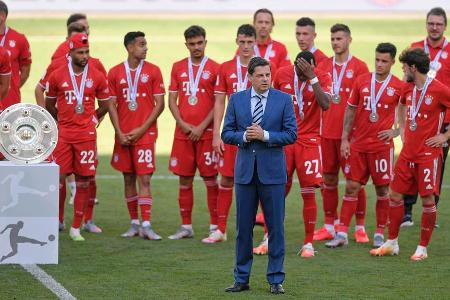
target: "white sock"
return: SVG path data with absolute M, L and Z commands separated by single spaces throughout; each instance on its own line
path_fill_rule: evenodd
M 211 231 L 216 231 L 214 230 L 218 229 L 218 225 L 212 224 L 210 224 L 209 229 Z
M 142 227 L 149 227 L 151 225 L 150 221 L 143 221 L 142 223 Z
M 186 229 L 191 230 L 193 229 L 192 224 L 183 224 L 182 227 Z
M 361 225 L 355 225 L 355 231 L 362 230 L 364 233 L 365 231 L 365 226 Z
M 131 224 L 140 225 L 140 223 L 139 219 L 132 219 L 131 222 Z
M 80 235 L 80 230 L 79 228 L 75 228 L 71 227 L 70 232 L 71 235 Z
M 348 238 L 348 233 L 344 232 L 338 232 L 339 234 L 340 235 L 346 239 Z
M 337 220 L 334 220 L 334 225 L 339 225 L 340 224 L 340 220 L 339 219 L 335 219 Z

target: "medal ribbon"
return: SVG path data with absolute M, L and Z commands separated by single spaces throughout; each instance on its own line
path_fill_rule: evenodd
M 7 25 L 5 28 L 5 32 L 3 37 L 1 41 L 0 42 L 0 47 L 4 47 L 4 45 L 8 31 L 9 31 L 9 27 Z
M 242 71 L 241 67 L 240 58 L 238 57 L 236 57 L 236 61 L 237 61 L 236 65 L 237 69 L 237 80 L 238 78 L 237 92 L 242 91 L 246 89 L 248 84 L 248 71 L 245 75 L 245 78 L 243 82 L 242 77 Z
M 264 57 L 264 59 L 269 61 L 269 57 L 271 52 L 272 52 L 273 43 L 270 43 L 267 48 Z M 258 47 L 257 45 L 254 45 L 254 48 L 255 56 L 260 57 L 262 57 Z
M 127 81 L 129 92 L 130 101 L 135 104 L 137 99 L 137 94 L 139 78 L 144 62 L 144 60 L 141 60 L 136 70 L 133 82 L 131 76 L 131 71 L 127 60 L 125 60 L 124 63 L 125 69 L 126 71 Z
M 305 87 L 307 82 L 305 81 L 303 81 L 301 86 L 299 90 L 298 77 L 294 66 L 294 85 L 295 95 L 299 109 L 299 114 L 300 116 L 303 111 L 304 104 L 303 97 L 303 91 Z
M 417 89 L 415 85 L 414 87 L 412 97 L 412 104 L 411 111 L 412 109 L 411 116 L 411 123 L 415 122 L 415 119 L 418 113 L 421 106 L 428 87 L 431 82 L 432 82 L 433 78 L 429 77 L 427 77 L 426 81 L 423 87 L 417 106 L 416 105 L 416 99 Z
M 337 75 L 337 71 L 335 67 L 336 62 L 335 61 L 335 55 L 333 58 L 333 90 L 335 95 L 339 95 L 340 88 L 342 81 L 348 62 L 352 59 L 352 55 L 350 53 L 347 60 L 344 64 L 343 63 L 339 76 Z
M 78 89 L 78 85 L 75 76 L 71 62 L 69 60 L 68 66 L 71 79 L 74 91 L 78 106 L 82 106 L 84 95 L 85 84 L 89 66 L 90 65 L 86 64 L 83 71 L 80 89 Z
M 310 52 L 314 54 L 316 52 L 317 48 L 314 46 L 313 46 L 310 51 Z
M 448 40 L 445 38 L 443 46 L 436 55 L 432 62 L 430 64 L 430 68 L 436 71 L 438 71 L 437 68 L 439 60 L 442 54 L 443 50 L 448 44 Z M 430 55 L 429 47 L 427 41 L 427 39 L 425 39 L 424 42 L 424 50 L 426 54 Z M 431 60 L 431 55 L 430 58 Z
M 188 59 L 188 70 L 189 74 L 190 90 L 192 97 L 195 97 L 197 92 L 200 79 L 205 65 L 209 57 L 205 56 L 204 56 L 201 62 L 196 75 L 195 79 L 194 81 L 193 68 L 192 61 L 190 57 Z
M 392 77 L 392 74 L 389 74 L 387 78 L 384 81 L 378 92 L 377 92 L 375 96 L 375 90 L 376 90 L 375 86 L 376 76 L 375 72 L 372 72 L 371 83 L 370 97 L 371 111 L 372 113 L 376 114 L 377 109 L 376 106 L 380 100 L 381 97 L 383 93 L 390 81 Z

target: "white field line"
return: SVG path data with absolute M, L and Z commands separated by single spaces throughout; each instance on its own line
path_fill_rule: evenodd
M 153 175 L 151 180 L 178 180 L 178 176 L 172 175 Z M 96 178 L 100 180 L 122 180 L 123 177 L 120 175 L 97 175 Z M 346 181 L 344 180 L 340 180 L 338 185 L 345 185 Z M 449 189 L 450 185 L 444 184 L 442 186 L 443 189 Z M 194 180 L 202 180 L 202 178 L 198 176 L 195 176 Z M 294 183 L 298 183 L 298 179 L 294 179 Z M 368 183 L 369 186 L 372 183 Z
M 65 300 L 76 300 L 76 298 L 67 290 L 51 276 L 35 264 L 22 264 L 21 266 L 27 271 L 36 279 L 40 282 L 60 299 Z

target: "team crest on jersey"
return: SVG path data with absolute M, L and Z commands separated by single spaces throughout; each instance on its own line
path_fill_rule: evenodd
M 238 78 L 237 77 L 235 73 L 234 73 L 232 73 L 229 78 L 232 79 Z
M 350 79 L 351 78 L 353 78 L 353 73 L 354 75 L 353 70 L 347 70 L 346 73 L 346 77 Z
M 177 166 L 178 160 L 177 162 L 177 158 L 173 157 L 170 159 L 170 165 L 173 167 Z
M 426 96 L 425 99 L 425 103 L 426 105 L 430 105 L 432 102 L 432 96 Z
M 394 96 L 395 92 L 395 88 L 389 87 L 387 89 L 387 95 L 390 96 Z
M 89 77 L 86 81 L 86 87 L 88 88 L 92 88 L 93 86 L 93 80 L 90 78 Z
M 442 60 L 443 59 L 447 59 L 448 55 L 448 52 L 444 51 L 443 51 L 441 55 Z
M 141 82 L 145 84 L 146 83 L 147 83 L 149 79 L 149 75 L 144 73 L 144 74 L 141 75 Z
M 291 85 L 289 83 L 285 85 L 285 89 L 292 89 Z
M 9 46 L 12 48 L 14 48 L 16 45 L 16 41 L 14 40 L 10 40 L 9 42 Z
M 313 92 L 313 88 L 312 85 L 308 85 L 308 90 L 309 92 Z
M 202 76 L 203 79 L 206 80 L 210 78 L 211 74 L 209 71 L 203 71 Z

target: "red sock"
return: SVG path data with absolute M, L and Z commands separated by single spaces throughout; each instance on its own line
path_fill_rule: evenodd
M 210 224 L 218 225 L 217 224 L 217 206 L 218 186 L 217 181 L 215 178 L 212 180 L 206 180 L 204 181 L 206 186 L 207 192 L 207 202 L 210 215 Z
M 317 205 L 315 197 L 315 188 L 311 187 L 309 188 L 301 188 L 301 194 L 304 202 L 303 207 L 303 214 L 305 233 L 304 244 L 311 243 L 312 245 L 315 227 L 317 219 Z
M 72 227 L 76 229 L 80 227 L 86 207 L 88 203 L 89 199 L 89 182 L 87 181 L 76 181 L 76 185 L 77 191 L 75 195 L 74 204 L 74 215 Z
M 64 220 L 65 198 L 66 200 L 66 182 L 64 179 L 64 182 L 59 184 L 59 221 L 61 224 Z
M 292 176 L 288 176 L 287 181 L 285 188 L 285 197 L 286 199 L 292 187 L 293 179 L 293 177 Z
M 138 197 L 139 196 L 135 195 L 125 199 L 130 217 L 131 220 L 136 220 L 139 218 L 138 215 Z
M 223 233 L 227 232 L 226 231 L 227 224 L 227 220 L 229 213 L 230 207 L 232 202 L 233 188 L 234 187 L 224 187 L 220 185 L 218 186 L 217 207 L 217 221 L 218 229 Z
M 86 210 L 84 214 L 84 218 L 85 222 L 91 221 L 93 217 L 93 212 L 95 204 L 96 195 L 97 189 L 96 182 L 95 178 L 92 178 L 89 182 L 89 199 L 87 205 Z
M 141 210 L 141 217 L 143 222 L 146 221 L 150 221 L 151 217 L 151 211 L 152 201 L 153 201 L 151 196 L 139 196 L 138 200 L 138 204 Z
M 436 205 L 434 204 L 424 204 L 423 207 L 421 223 L 421 228 L 420 241 L 419 245 L 425 247 L 427 247 L 431 238 L 433 230 L 435 225 L 436 219 Z
M 367 201 L 366 194 L 364 187 L 362 187 L 359 192 L 358 194 L 358 198 L 357 205 L 355 213 L 355 220 L 356 220 L 355 224 L 361 226 L 365 226 L 366 204 Z
M 400 226 L 402 222 L 404 214 L 404 201 L 396 202 L 392 201 L 392 199 L 390 199 L 389 204 L 389 214 L 388 235 L 388 239 L 392 240 L 397 238 L 399 234 Z
M 339 231 L 348 233 L 347 232 L 350 225 L 351 220 L 356 211 L 358 202 L 358 198 L 345 195 L 343 198 L 343 202 L 342 204 L 340 218 Z
M 334 225 L 334 223 L 336 212 L 338 205 L 338 191 L 337 186 L 331 186 L 323 184 L 323 190 L 322 188 L 323 207 L 325 215 L 325 219 L 324 224 Z
M 389 214 L 389 199 L 388 195 L 385 196 L 377 197 L 376 208 L 376 220 L 377 226 L 376 233 L 380 234 L 384 234 L 385 229 L 387 222 Z
M 187 186 L 181 185 L 179 187 L 179 200 L 180 214 L 182 218 L 182 224 L 184 225 L 188 225 L 192 224 L 192 219 L 193 197 L 193 191 L 192 184 L 191 184 Z

